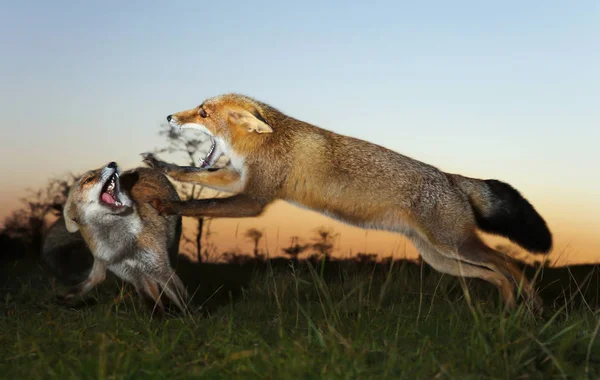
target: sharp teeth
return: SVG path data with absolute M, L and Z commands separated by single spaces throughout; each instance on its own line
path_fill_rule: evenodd
M 216 141 L 211 136 L 211 146 L 205 158 L 201 158 L 200 157 L 199 162 L 201 166 L 205 164 L 211 156 L 214 151 L 216 147 Z
M 118 176 L 115 172 L 115 175 L 111 176 L 109 180 L 109 182 L 106 188 L 107 193 L 108 192 L 112 192 L 114 189 L 116 185 L 116 180 L 118 177 Z

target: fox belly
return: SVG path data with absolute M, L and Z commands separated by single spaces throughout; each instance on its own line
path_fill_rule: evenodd
M 340 207 L 335 201 L 328 204 L 325 200 L 317 206 L 304 203 L 294 200 L 285 200 L 289 203 L 295 206 L 315 212 L 346 224 L 365 229 L 380 230 L 397 233 L 399 233 L 410 238 L 416 234 L 417 230 L 409 217 L 399 210 L 389 209 L 385 211 L 375 210 L 372 208 L 366 211 L 364 206 L 356 205 L 353 207 Z

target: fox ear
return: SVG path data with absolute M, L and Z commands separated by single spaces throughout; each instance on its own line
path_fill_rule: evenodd
M 65 222 L 67 231 L 71 233 L 77 232 L 79 229 L 79 227 L 75 220 L 72 217 L 72 208 L 71 203 L 68 199 L 63 210 L 63 215 Z
M 249 132 L 255 132 L 260 134 L 265 133 L 273 133 L 272 127 L 268 125 L 260 115 L 251 113 L 251 112 L 244 110 L 236 110 L 230 112 L 229 116 L 232 123 L 244 128 Z

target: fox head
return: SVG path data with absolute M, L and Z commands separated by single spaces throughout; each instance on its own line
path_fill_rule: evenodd
M 212 166 L 223 153 L 227 154 L 237 145 L 256 145 L 258 139 L 262 139 L 274 132 L 273 128 L 265 121 L 264 114 L 265 105 L 246 96 L 235 94 L 225 94 L 205 100 L 202 104 L 192 109 L 180 112 L 167 116 L 167 120 L 173 128 L 190 128 L 200 130 L 210 136 L 212 145 L 208 154 L 202 163 L 202 167 L 207 168 Z
M 82 175 L 71 187 L 63 210 L 63 214 L 68 232 L 76 232 L 80 225 L 85 225 L 91 223 L 109 223 L 132 208 L 133 203 L 129 196 L 121 190 L 120 177 L 120 170 L 115 162 L 111 162 L 104 167 L 99 169 L 89 171 Z

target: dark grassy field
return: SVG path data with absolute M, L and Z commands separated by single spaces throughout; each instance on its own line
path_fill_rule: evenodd
M 183 260 L 178 271 L 192 291 L 197 288 L 192 307 L 203 307 L 191 317 L 152 318 L 132 289 L 111 277 L 82 302 L 72 307 L 58 306 L 54 296 L 64 291 L 36 262 L 23 260 L 1 262 L 0 377 L 5 378 L 329 378 L 599 378 L 600 372 L 598 273 L 593 267 L 546 269 L 538 276 L 546 306 L 543 316 L 535 316 L 523 306 L 514 313 L 503 313 L 498 290 L 478 280 L 464 281 L 434 273 L 429 267 L 401 261 L 383 264 L 327 261 L 324 268 L 285 260 L 247 263 L 243 265 L 215 264 L 192 265 Z

